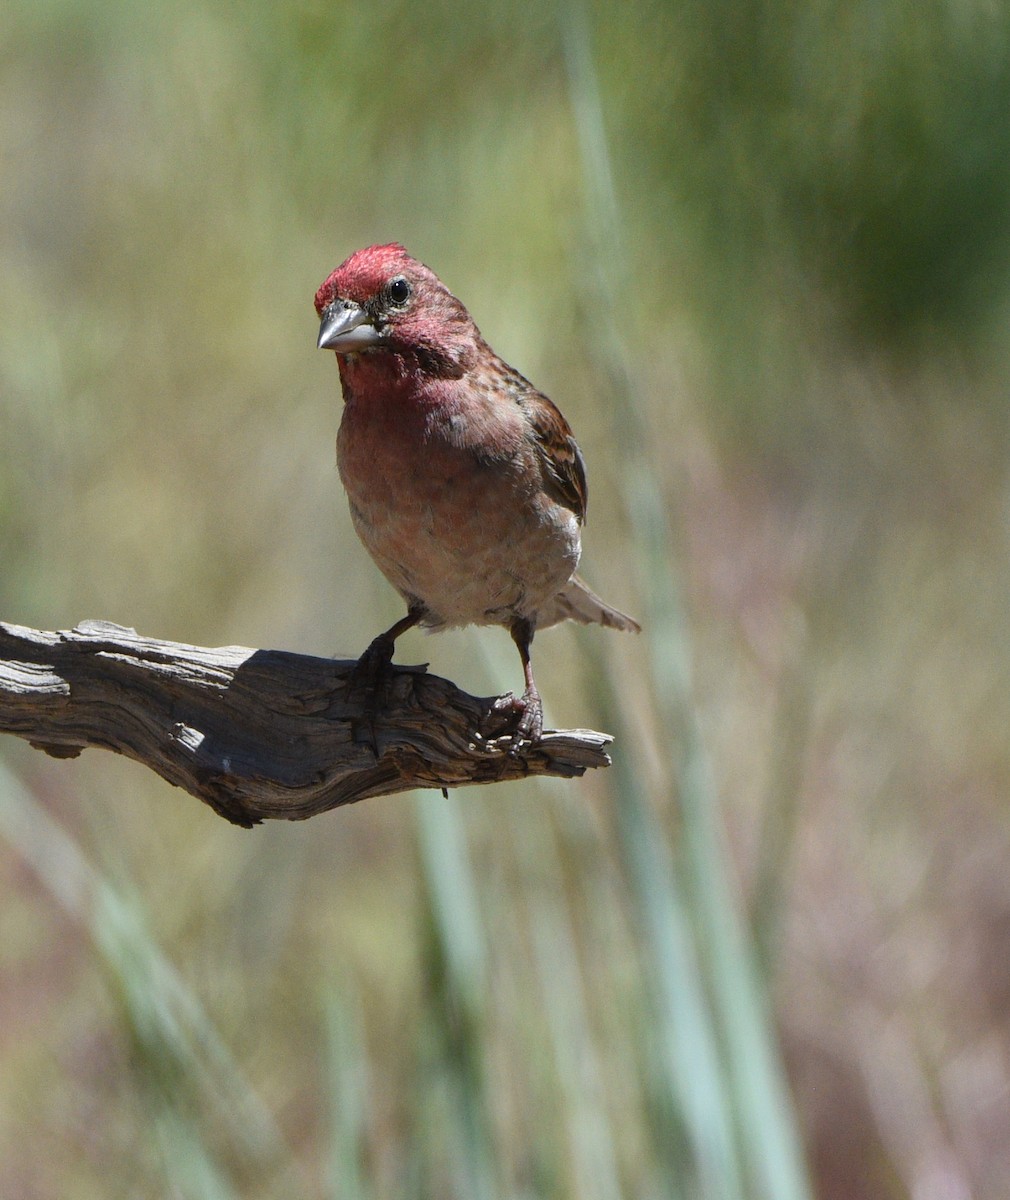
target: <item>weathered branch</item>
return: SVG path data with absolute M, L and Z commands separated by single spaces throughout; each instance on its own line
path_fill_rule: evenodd
M 362 696 L 349 683 L 354 663 L 244 647 L 205 648 L 147 638 L 108 622 L 85 621 L 71 631 L 45 632 L 0 622 L 0 728 L 57 757 L 74 757 L 87 746 L 99 746 L 135 759 L 202 800 L 232 823 L 248 827 L 265 819 L 302 819 L 360 799 L 422 787 L 450 787 L 540 775 L 579 776 L 588 768 L 609 765 L 608 735 L 585 730 L 547 731 L 536 747 L 524 742 L 510 755 L 511 740 L 491 712 L 492 698 L 474 698 L 421 667 L 392 667 L 385 707 L 364 727 Z

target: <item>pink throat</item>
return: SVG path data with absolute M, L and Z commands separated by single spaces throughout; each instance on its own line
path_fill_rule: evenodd
M 379 352 L 337 357 L 346 400 L 361 405 L 381 407 L 391 418 L 397 413 L 401 418 L 407 412 L 423 413 L 445 406 L 452 391 L 451 381 L 442 380 L 422 372 L 411 356 L 390 352 Z

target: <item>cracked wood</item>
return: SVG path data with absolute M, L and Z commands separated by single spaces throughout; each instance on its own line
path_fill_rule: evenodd
M 490 710 L 495 698 L 475 698 L 422 667 L 392 666 L 386 705 L 366 737 L 362 735 L 362 703 L 348 686 L 354 662 L 236 646 L 207 648 L 143 637 L 133 630 L 102 621 L 84 621 L 71 631 L 47 632 L 0 622 L 0 731 L 15 734 L 55 757 L 73 757 L 92 745 L 129 756 L 205 802 L 228 821 L 248 827 L 267 819 L 301 819 L 366 798 L 418 788 L 437 788 L 502 781 L 534 775 L 580 776 L 589 768 L 609 765 L 609 735 L 586 730 L 547 731 L 537 746 L 524 742 L 510 755 L 511 738 Z

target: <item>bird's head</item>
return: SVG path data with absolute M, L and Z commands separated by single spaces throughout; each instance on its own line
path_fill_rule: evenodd
M 355 252 L 330 274 L 315 295 L 315 307 L 321 321 L 317 347 L 332 350 L 342 359 L 349 355 L 379 356 L 396 355 L 412 361 L 425 374 L 459 376 L 466 370 L 479 345 L 480 335 L 467 311 L 429 268 L 411 257 L 401 244 L 375 245 Z

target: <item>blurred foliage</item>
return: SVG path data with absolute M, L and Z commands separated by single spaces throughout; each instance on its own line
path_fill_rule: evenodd
M 59 764 L 9 738 L 0 749 L 0 1194 L 16 1196 L 649 1197 L 1002 1197 L 1010 1191 L 1008 785 L 1007 302 L 1010 273 L 1010 10 L 988 3 L 717 0 L 582 6 L 353 4 L 12 0 L 0 42 L 0 618 L 53 629 L 100 616 L 164 637 L 355 654 L 400 608 L 352 534 L 332 460 L 340 400 L 332 358 L 314 353 L 313 292 L 326 273 L 358 245 L 401 239 L 463 298 L 493 345 L 562 404 L 588 457 L 593 494 L 584 571 L 601 592 L 644 619 L 642 639 L 571 629 L 536 640 L 537 672 L 552 724 L 602 725 L 620 735 L 607 777 L 379 801 L 303 825 L 238 832 L 131 764 L 97 754 Z M 504 633 L 474 630 L 403 641 L 399 653 L 487 694 L 517 685 L 517 663 Z

